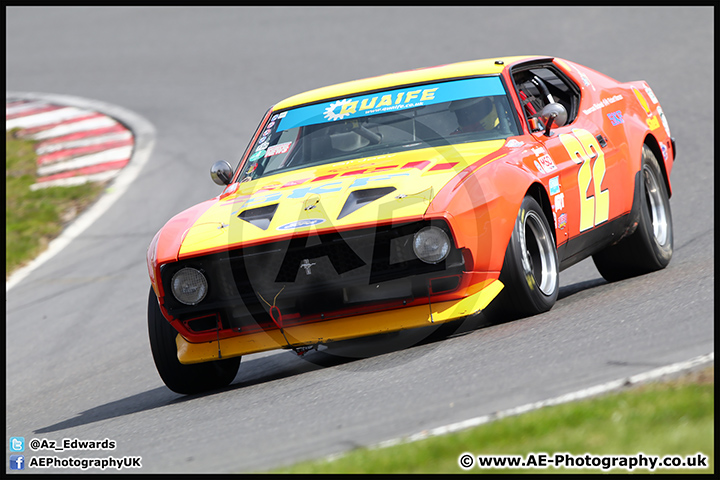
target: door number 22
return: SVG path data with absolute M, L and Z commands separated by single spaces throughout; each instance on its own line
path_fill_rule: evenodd
M 560 140 L 566 149 L 572 160 L 581 166 L 578 173 L 578 185 L 580 193 L 580 232 L 598 225 L 608 220 L 609 216 L 609 189 L 601 190 L 601 185 L 605 175 L 606 169 L 604 154 L 593 135 L 584 129 L 573 129 L 572 134 L 560 134 Z M 588 196 L 588 191 L 591 181 L 594 186 L 594 195 Z

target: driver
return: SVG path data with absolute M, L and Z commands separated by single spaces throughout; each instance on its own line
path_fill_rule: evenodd
M 495 105 L 491 98 L 486 97 L 482 98 L 475 98 L 453 101 L 448 109 L 454 112 L 457 118 L 458 128 L 450 134 L 456 134 L 491 130 L 499 125 L 499 120 Z

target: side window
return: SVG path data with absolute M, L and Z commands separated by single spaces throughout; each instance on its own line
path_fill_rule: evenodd
M 544 128 L 541 122 L 534 118 L 546 104 L 554 102 L 562 104 L 568 112 L 568 124 L 574 122 L 577 116 L 580 97 L 579 90 L 567 77 L 552 66 L 537 66 L 537 67 L 514 72 L 513 77 L 523 109 L 524 113 L 532 131 L 540 130 Z

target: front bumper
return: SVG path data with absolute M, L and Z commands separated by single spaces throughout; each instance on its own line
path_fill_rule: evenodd
M 278 323 L 288 327 L 302 324 L 427 304 L 431 296 L 438 301 L 462 298 L 478 291 L 468 285 L 481 283 L 470 278 L 465 270 L 470 258 L 467 250 L 452 247 L 447 259 L 435 264 L 422 263 L 412 252 L 412 239 L 415 232 L 428 225 L 436 225 L 453 238 L 449 228 L 443 220 L 431 220 L 314 235 L 294 236 L 284 241 L 264 244 L 172 262 L 161 266 L 160 275 L 165 296 L 161 300 L 164 313 L 178 331 L 190 342 L 197 343 L 233 336 L 249 335 L 275 329 Z M 208 294 L 198 305 L 183 305 L 172 296 L 171 280 L 175 272 L 185 267 L 192 267 L 203 273 L 208 283 Z
M 198 343 L 192 343 L 179 334 L 176 338 L 179 361 L 184 364 L 200 363 L 277 349 L 320 344 L 421 327 L 455 320 L 481 311 L 494 299 L 503 288 L 503 284 L 498 280 L 489 279 L 479 285 L 480 291 L 462 299 L 409 307 L 291 326 L 284 328 L 282 333 L 279 329 L 266 330 L 239 336 Z

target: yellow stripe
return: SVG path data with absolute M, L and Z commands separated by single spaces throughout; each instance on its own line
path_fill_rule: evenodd
M 318 343 L 324 343 L 426 326 L 458 319 L 480 311 L 485 308 L 498 294 L 504 286 L 499 280 L 487 280 L 480 291 L 463 299 L 429 305 L 424 305 L 336 319 L 311 324 L 294 326 L 284 329 L 287 338 L 293 346 L 312 345 Z M 223 358 L 227 358 L 287 347 L 286 343 L 279 329 L 220 340 L 220 348 Z M 218 341 L 192 344 L 178 334 L 176 339 L 178 358 L 183 365 L 218 360 Z

